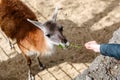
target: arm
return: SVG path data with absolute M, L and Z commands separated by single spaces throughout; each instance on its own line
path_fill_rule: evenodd
M 93 50 L 95 52 L 99 52 L 103 55 L 113 57 L 117 59 L 120 59 L 120 44 L 99 44 L 95 41 L 90 41 L 86 43 L 85 42 L 85 47 L 88 49 Z
M 120 44 L 101 44 L 100 47 L 100 53 L 103 55 L 113 57 L 117 59 L 120 59 Z

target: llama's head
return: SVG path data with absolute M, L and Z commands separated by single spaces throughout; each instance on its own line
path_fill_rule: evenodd
M 58 13 L 58 9 L 56 6 L 55 11 L 53 15 L 52 20 L 47 21 L 43 24 L 37 21 L 35 21 L 28 19 L 27 20 L 39 28 L 43 31 L 46 38 L 49 42 L 50 43 L 54 45 L 62 45 L 60 46 L 65 47 L 69 46 L 69 43 L 65 37 L 62 32 L 63 32 L 63 26 L 59 24 L 56 23 L 57 13 Z

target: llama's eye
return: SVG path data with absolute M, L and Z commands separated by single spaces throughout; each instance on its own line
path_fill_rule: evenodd
M 51 35 L 49 34 L 45 35 L 48 37 L 51 37 Z

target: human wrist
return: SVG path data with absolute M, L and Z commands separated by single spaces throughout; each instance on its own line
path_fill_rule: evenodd
M 100 44 L 97 44 L 95 50 L 93 51 L 97 52 L 100 52 Z

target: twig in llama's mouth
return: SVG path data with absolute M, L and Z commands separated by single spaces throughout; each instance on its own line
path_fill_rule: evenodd
M 77 44 L 72 44 L 72 43 L 67 47 L 73 48 L 77 48 L 78 49 L 82 48 L 82 45 L 79 44 L 75 45 Z M 64 46 L 60 44 L 59 46 L 58 44 L 58 47 L 64 49 Z

